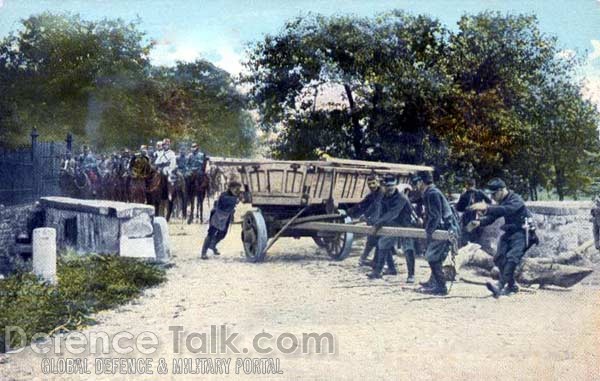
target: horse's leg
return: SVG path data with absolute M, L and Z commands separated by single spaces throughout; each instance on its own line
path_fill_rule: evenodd
M 203 222 L 203 199 L 204 199 L 206 195 L 206 191 L 202 191 L 197 194 L 197 200 L 199 212 L 199 216 L 200 224 L 204 223 Z
M 168 223 L 170 220 L 173 209 L 173 201 L 170 197 L 167 203 L 167 207 L 166 220 Z
M 186 220 L 187 218 L 187 199 L 185 189 L 180 189 L 180 198 L 181 198 L 180 202 L 182 214 L 182 220 Z
M 192 223 L 194 220 L 194 207 L 195 197 L 193 193 L 192 193 L 190 197 L 190 215 L 188 218 L 188 225 Z

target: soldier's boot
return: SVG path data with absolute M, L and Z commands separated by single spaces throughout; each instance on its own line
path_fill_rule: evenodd
M 378 279 L 382 277 L 382 272 L 384 264 L 385 256 L 385 252 L 382 251 L 378 249 L 376 249 L 375 258 L 375 262 L 372 273 L 367 274 L 368 279 Z
M 373 259 L 374 260 L 370 262 L 370 266 L 373 268 L 375 268 L 377 267 L 380 255 L 380 250 L 376 248 L 375 251 Z M 383 269 L 383 260 L 382 262 L 380 271 L 381 270 Z
M 432 272 L 429 278 L 426 282 L 422 282 L 418 283 L 424 288 L 432 288 L 432 289 L 436 287 L 436 282 Z
M 436 286 L 432 289 L 432 294 L 437 295 L 448 295 L 448 290 L 446 286 L 446 280 L 444 275 L 441 261 L 431 262 L 430 267 L 431 267 L 433 276 L 435 280 Z
M 444 276 L 441 262 L 431 262 L 429 263 L 431 271 L 430 281 L 433 280 L 433 282 L 429 282 L 423 283 L 431 285 L 428 287 L 424 286 L 417 290 L 418 292 L 426 294 L 437 295 L 447 295 L 448 291 L 446 285 L 445 277 Z
M 503 292 L 504 286 L 506 285 L 507 281 L 505 277 L 507 265 L 506 259 L 502 261 L 499 261 L 495 263 L 499 270 L 499 278 L 497 282 L 486 282 L 486 287 L 492 294 L 493 298 L 498 298 Z
M 209 236 L 207 236 L 204 241 L 201 252 L 201 259 L 205 259 L 204 260 L 208 259 L 207 252 L 208 248 L 209 249 L 211 242 L 211 237 Z
M 393 276 L 397 275 L 397 271 L 393 258 L 393 253 L 396 252 L 392 249 L 390 250 L 386 250 L 386 252 L 382 254 L 384 255 L 385 261 L 387 264 L 387 268 L 383 273 L 383 275 L 389 275 Z
M 503 277 L 507 282 L 506 287 L 502 291 L 502 295 L 509 295 L 513 293 L 516 293 L 520 290 L 516 283 L 514 278 L 514 274 L 517 266 L 517 264 L 513 262 L 508 262 L 505 267 Z
M 492 292 L 492 296 L 497 299 L 502 293 L 502 291 L 504 287 L 504 283 L 500 281 L 496 282 L 486 282 L 486 286 L 489 291 Z
M 415 281 L 414 275 L 415 271 L 415 262 L 414 251 L 410 250 L 409 250 L 405 253 L 406 259 L 408 274 L 408 276 L 406 282 L 407 283 L 414 283 Z
M 365 246 L 364 250 L 359 259 L 359 266 L 373 266 L 373 262 L 367 260 L 370 249 L 369 250 L 368 246 Z

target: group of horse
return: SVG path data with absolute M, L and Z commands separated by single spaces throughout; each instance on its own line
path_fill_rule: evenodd
M 179 215 L 190 224 L 195 218 L 203 224 L 203 205 L 205 199 L 210 209 L 210 199 L 225 188 L 226 179 L 222 170 L 218 167 L 209 165 L 209 158 L 204 161 L 202 171 L 192 171 L 188 173 L 181 173 L 178 169 L 170 176 L 165 174 L 146 160 L 137 160 L 133 158 L 129 165 L 114 165 L 109 171 L 87 170 L 78 164 L 71 170 L 62 169 L 60 176 L 60 186 L 63 194 L 76 198 L 112 200 L 116 201 L 148 204 L 154 206 L 156 215 L 165 215 L 168 222 L 173 216 Z

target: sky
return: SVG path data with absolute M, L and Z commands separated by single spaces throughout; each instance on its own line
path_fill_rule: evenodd
M 329 15 L 350 14 L 360 16 L 369 16 L 394 9 L 401 9 L 416 14 L 427 14 L 438 19 L 450 28 L 454 27 L 462 14 L 491 10 L 496 10 L 505 13 L 518 13 L 533 14 L 538 17 L 541 29 L 544 33 L 556 36 L 562 49 L 569 53 L 575 52 L 585 59 L 584 73 L 588 83 L 587 94 L 600 104 L 600 0 L 385 0 L 198 0 L 0 0 L 0 38 L 17 29 L 21 19 L 44 11 L 77 13 L 85 19 L 120 18 L 130 21 L 139 17 L 141 29 L 157 44 L 150 57 L 154 64 L 173 65 L 177 60 L 188 61 L 203 58 L 236 75 L 242 70 L 241 62 L 247 43 L 261 39 L 266 34 L 278 33 L 286 20 L 308 12 Z

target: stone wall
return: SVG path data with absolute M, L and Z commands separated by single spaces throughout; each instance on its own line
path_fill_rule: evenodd
M 584 243 L 593 239 L 591 216 L 592 202 L 585 201 L 579 202 L 570 201 L 562 202 L 528 202 L 527 206 L 534 216 L 538 236 L 541 244 L 530 249 L 526 254 L 530 257 L 552 257 L 573 250 Z M 503 223 L 502 219 L 484 230 L 482 247 L 489 247 L 495 252 L 497 240 L 502 233 L 499 228 Z M 592 247 L 589 255 L 595 259 L 600 260 Z
M 13 256 L 16 244 L 15 243 L 16 236 L 20 233 L 26 233 L 30 235 L 33 227 L 32 219 L 34 215 L 35 205 L 33 204 L 22 205 L 6 207 L 0 204 L 0 274 L 6 274 L 12 269 Z
M 56 229 L 57 236 L 57 246 L 59 250 L 72 249 L 79 253 L 118 254 L 122 256 L 129 256 L 149 258 L 155 258 L 153 223 L 154 207 L 148 205 L 101 200 L 86 200 L 61 197 L 41 197 L 40 202 L 45 211 L 46 217 L 46 226 Z

